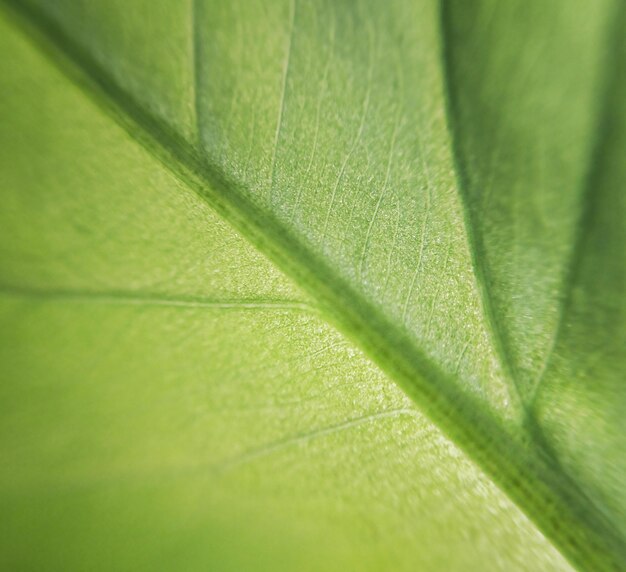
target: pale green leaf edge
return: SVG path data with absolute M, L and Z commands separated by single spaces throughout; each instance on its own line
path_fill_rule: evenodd
M 3 11 L 39 46 L 67 76 L 81 87 L 136 140 L 164 164 L 171 172 L 205 199 L 214 210 L 246 237 L 293 279 L 317 299 L 327 319 L 357 343 L 451 439 L 466 451 L 537 525 L 576 567 L 591 570 L 626 570 L 626 543 L 578 487 L 554 462 L 539 450 L 529 450 L 511 439 L 500 429 L 498 422 L 471 397 L 459 395 L 445 375 L 419 351 L 399 329 L 353 291 L 321 260 L 301 244 L 295 236 L 237 192 L 237 184 L 201 157 L 185 140 L 143 108 L 111 79 L 96 61 L 42 13 L 18 0 L 2 0 Z

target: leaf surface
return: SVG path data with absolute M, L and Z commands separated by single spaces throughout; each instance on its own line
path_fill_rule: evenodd
M 344 436 L 359 433 L 366 448 L 387 450 L 384 440 L 397 434 L 421 435 L 412 405 L 327 320 L 355 342 L 516 501 L 571 560 L 590 569 L 619 568 L 624 561 L 623 418 L 624 277 L 623 129 L 622 18 L 615 1 L 580 6 L 480 2 L 471 13 L 465 3 L 393 2 L 388 5 L 325 3 L 161 3 L 160 4 L 109 2 L 18 3 L 18 12 L 64 67 L 149 150 L 139 151 L 91 107 L 89 121 L 76 116 L 77 105 L 63 101 L 71 89 L 48 67 L 32 93 L 44 117 L 34 122 L 23 94 L 34 63 L 6 62 L 7 97 L 2 116 L 24 124 L 4 129 L 6 160 L 6 251 L 2 266 L 7 302 L 6 332 L 17 326 L 5 369 L 12 380 L 94 377 L 88 388 L 113 391 L 100 377 L 139 384 L 118 403 L 130 407 L 155 379 L 186 379 L 197 387 L 205 368 L 212 382 L 202 384 L 215 411 L 201 450 L 222 461 L 208 462 L 207 472 L 250 458 L 280 463 L 281 451 L 309 451 L 319 443 L 325 457 L 338 459 Z M 176 177 L 193 188 L 290 276 L 290 282 L 187 192 L 173 205 L 151 189 L 177 187 Z M 423 456 L 440 459 L 445 484 L 464 472 L 417 446 L 409 460 L 393 446 L 388 452 L 405 484 Z M 64 473 L 76 462 L 79 474 L 96 458 L 110 471 L 107 455 L 62 456 L 64 435 L 49 455 Z M 261 445 L 246 447 L 247 410 L 271 422 Z M 79 394 L 75 381 L 57 407 L 94 403 L 117 404 L 117 398 Z M 445 556 L 442 525 L 419 556 L 428 569 Z M 386 491 L 404 507 L 416 499 L 395 480 L 385 478 Z M 99 431 L 110 414 L 117 428 L 124 413 L 105 405 L 94 439 L 111 446 Z M 367 536 L 358 533 L 335 544 L 350 559 Z M 338 464 L 332 466 L 322 504 L 332 505 Z M 464 527 L 471 512 L 463 496 L 453 515 Z M 96 115 L 105 140 L 87 152 Z M 140 421 L 129 421 L 141 430 L 135 442 L 150 451 L 150 437 Z M 9 436 L 34 414 L 17 410 Z M 260 389 L 280 396 L 264 414 Z M 262 491 L 256 471 L 240 490 Z M 21 463 L 37 462 L 42 456 L 25 446 Z M 372 460 L 367 466 L 387 473 L 392 462 Z M 259 364 L 269 364 L 266 383 L 256 379 Z M 309 466 L 305 482 L 324 482 L 317 472 Z M 100 193 L 79 193 L 90 180 Z M 159 407 L 146 405 L 146 426 Z M 437 498 L 437 485 L 416 487 Z M 409 568 L 416 550 L 401 550 Z M 297 508 L 276 522 L 298 520 Z M 542 544 L 538 558 L 557 558 Z M 128 471 L 127 444 L 118 465 Z M 509 504 L 501 518 L 516 521 Z M 355 490 L 375 497 L 375 486 Z M 71 425 L 79 436 L 86 419 Z M 228 423 L 229 398 L 237 410 Z M 301 377 L 298 367 L 316 364 Z M 149 363 L 135 361 L 150 350 Z M 326 412 L 326 391 L 334 397 Z M 424 531 L 412 522 L 411 535 Z M 368 459 L 362 449 L 352 459 Z

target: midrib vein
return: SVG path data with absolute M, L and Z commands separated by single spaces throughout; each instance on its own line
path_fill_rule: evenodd
M 325 261 L 308 248 L 269 212 L 265 212 L 240 192 L 241 186 L 215 165 L 209 165 L 197 150 L 175 131 L 154 116 L 118 85 L 89 54 L 41 11 L 20 0 L 2 0 L 0 4 L 43 50 L 45 54 L 136 140 L 178 178 L 185 183 L 280 268 L 319 301 L 327 319 L 354 340 L 421 408 L 445 433 L 481 465 L 496 483 L 535 520 L 570 558 L 581 565 L 597 570 L 617 570 L 626 559 L 626 548 L 623 541 L 601 515 L 581 497 L 578 489 L 543 458 L 534 454 L 508 435 L 499 422 L 472 395 L 459 395 L 454 381 L 413 344 L 405 332 L 341 279 Z
M 542 381 L 559 338 L 571 294 L 571 283 L 578 267 L 593 196 L 593 182 L 596 178 L 595 161 L 601 154 L 610 115 L 607 109 L 613 83 L 610 74 L 606 75 L 596 115 L 596 131 L 591 153 L 589 173 L 584 183 L 583 206 L 574 246 L 562 280 L 562 296 L 558 311 L 558 320 L 538 375 L 530 387 L 526 388 L 512 357 L 511 343 L 494 307 L 490 275 L 481 234 L 467 192 L 469 183 L 464 167 L 464 163 L 458 143 L 459 139 L 454 96 L 457 89 L 451 74 L 452 63 L 449 55 L 450 27 L 449 0 L 439 0 L 440 5 L 441 55 L 446 117 L 458 193 L 464 214 L 465 230 L 484 313 L 495 351 L 524 412 L 524 427 L 533 445 L 542 451 L 553 471 L 561 475 L 564 482 L 568 480 L 577 501 L 605 520 L 591 499 L 571 480 L 546 436 L 536 417 L 534 403 L 537 390 Z M 623 540 L 618 538 L 618 549 L 615 560 L 608 559 L 604 566 L 608 569 L 620 569 L 626 554 Z M 575 553 L 576 547 L 559 546 L 557 540 L 557 545 L 574 564 L 595 569 L 595 567 Z M 613 24 L 617 33 L 611 34 L 608 43 L 615 61 L 615 45 L 619 40 L 620 24 Z M 549 529 L 537 514 L 533 514 L 534 519 L 549 536 L 555 538 L 554 531 Z M 626 4 L 622 4 L 619 16 L 616 21 L 621 22 L 625 12 Z M 611 524 L 606 523 L 610 530 L 618 537 Z

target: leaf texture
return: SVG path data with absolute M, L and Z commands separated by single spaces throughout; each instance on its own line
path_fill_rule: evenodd
M 257 416 L 260 410 L 250 371 L 236 375 L 242 340 L 249 336 L 250 362 L 270 362 L 284 352 L 285 366 L 268 380 L 268 392 L 289 379 L 294 394 L 282 416 L 312 421 L 241 455 L 254 459 L 331 435 L 333 457 L 340 446 L 334 435 L 379 428 L 371 442 L 391 436 L 416 410 L 363 355 L 361 350 L 489 474 L 575 564 L 592 569 L 618 569 L 625 563 L 624 426 L 624 202 L 622 189 L 624 140 L 623 11 L 618 2 L 564 3 L 445 2 L 337 3 L 220 3 L 199 1 L 186 3 L 58 2 L 6 3 L 63 67 L 150 152 L 115 140 L 76 160 L 89 130 L 81 128 L 61 77 L 48 70 L 40 83 L 53 85 L 38 123 L 27 116 L 21 96 L 8 97 L 3 116 L 29 120 L 2 133 L 9 139 L 23 133 L 23 148 L 7 156 L 5 189 L 49 187 L 43 207 L 28 193 L 6 194 L 7 253 L 2 266 L 7 302 L 7 331 L 21 324 L 6 371 L 12 379 L 47 377 L 36 367 L 72 367 L 54 343 L 37 343 L 36 331 L 62 321 L 71 339 L 82 340 L 77 365 L 112 379 L 148 380 L 148 371 L 169 371 L 166 363 L 219 364 L 209 375 L 219 393 L 229 386 L 222 378 L 240 380 L 232 400 L 250 399 Z M 153 332 L 155 348 L 178 332 L 161 352 L 162 366 L 139 363 L 130 373 L 117 369 L 116 333 L 98 332 L 71 312 L 91 316 L 93 306 L 124 332 L 118 316 L 148 328 L 126 345 L 129 365 Z M 134 189 L 181 185 L 191 187 L 290 276 L 296 287 L 243 241 L 199 205 L 182 212 Z M 138 174 L 132 191 L 92 204 L 71 193 L 95 179 L 99 189 L 120 189 L 149 158 L 153 166 Z M 333 348 L 344 347 L 339 355 L 324 348 L 310 386 L 323 391 L 309 404 L 296 365 L 312 347 Z M 347 384 L 353 408 L 325 412 L 317 401 L 330 384 L 356 378 L 368 381 Z M 103 369 L 88 350 L 99 346 L 108 334 L 114 358 Z M 203 336 L 216 340 L 202 360 L 199 347 L 183 348 Z M 211 454 L 242 445 L 241 441 L 216 438 Z M 13 78 L 21 66 L 7 62 L 6 87 L 25 85 Z M 31 330 L 22 306 L 42 307 Z M 207 398 L 227 412 L 228 393 Z M 105 135 L 114 128 L 94 109 Z M 28 157 L 29 169 L 13 165 L 16 156 Z M 29 365 L 34 344 L 45 354 Z M 337 326 L 361 351 L 326 324 Z M 550 550 L 536 550 L 559 566 Z M 202 201 L 179 188 L 186 201 Z M 402 471 L 412 464 L 400 454 Z M 427 567 L 439 561 L 435 548 Z M 389 494 L 398 483 L 386 479 Z M 215 420 L 209 432 L 219 436 Z

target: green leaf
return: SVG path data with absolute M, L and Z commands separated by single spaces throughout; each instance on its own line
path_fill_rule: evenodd
M 0 214 L 2 399 L 0 496 L 5 519 L 2 554 L 8 568 L 178 568 L 553 569 L 568 566 L 538 529 L 574 564 L 594 571 L 626 566 L 625 422 L 624 351 L 626 345 L 624 151 L 626 145 L 624 16 L 621 2 L 443 2 L 338 3 L 104 2 L 4 1 L 12 18 L 3 22 L 0 114 L 2 207 Z M 12 29 L 18 22 L 86 92 L 81 92 Z

